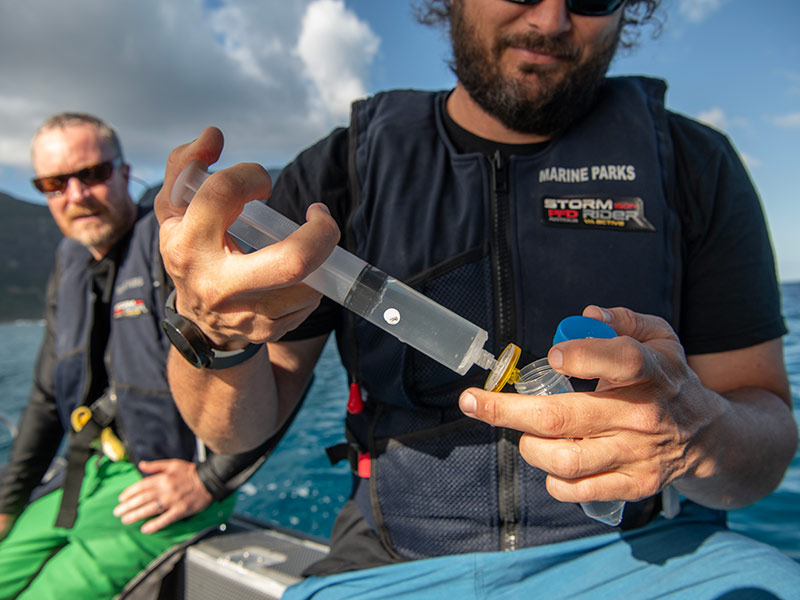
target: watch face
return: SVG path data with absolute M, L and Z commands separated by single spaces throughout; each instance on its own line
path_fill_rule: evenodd
M 202 333 L 191 321 L 174 312 L 167 310 L 165 318 L 162 322 L 162 327 L 170 341 L 189 363 L 198 368 L 203 368 L 209 365 L 212 357 L 211 350 Z

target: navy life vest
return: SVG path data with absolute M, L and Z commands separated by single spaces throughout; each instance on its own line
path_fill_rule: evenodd
M 131 461 L 177 458 L 193 461 L 196 451 L 195 437 L 183 421 L 171 396 L 166 377 L 166 359 L 170 344 L 160 331 L 165 295 L 165 278 L 159 251 L 158 224 L 154 213 L 141 211 L 132 234 L 122 240 L 111 299 L 111 323 L 105 359 L 110 391 L 117 398 L 115 429 L 125 445 Z M 65 238 L 58 247 L 56 268 L 58 274 L 53 377 L 54 394 L 64 429 L 70 431 L 70 414 L 77 405 L 91 404 L 96 398 L 87 398 L 91 380 L 90 347 L 95 298 L 89 266 L 91 256 L 87 248 L 74 241 Z
M 676 327 L 680 272 L 680 221 L 670 205 L 669 181 L 674 168 L 661 81 L 630 78 L 608 80 L 593 111 L 535 155 L 507 157 L 457 153 L 446 133 L 442 115 L 447 92 L 388 92 L 354 104 L 350 133 L 350 166 L 354 205 L 345 239 L 350 251 L 490 332 L 486 347 L 496 355 L 511 341 L 524 348 L 521 366 L 548 353 L 557 322 L 591 304 L 618 306 L 661 316 Z M 363 320 L 345 316 L 337 336 L 344 365 L 360 383 L 366 398 L 363 412 L 347 416 L 348 436 L 370 460 L 369 477 L 356 477 L 355 499 L 363 514 L 391 551 L 406 558 L 528 547 L 611 531 L 608 527 L 584 516 L 579 505 L 556 501 L 545 490 L 545 473 L 523 462 L 518 451 L 519 433 L 464 417 L 457 406 L 458 394 L 469 385 L 482 385 L 487 373 L 476 366 L 463 378 Z M 626 506 L 626 522 L 647 521 L 658 510 L 654 498 Z

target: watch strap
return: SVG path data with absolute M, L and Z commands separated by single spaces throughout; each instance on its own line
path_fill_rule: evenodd
M 173 289 L 166 299 L 165 306 L 165 317 L 162 322 L 162 326 L 170 341 L 186 360 L 195 367 L 218 370 L 232 367 L 242 363 L 257 353 L 263 344 L 250 344 L 244 348 L 228 351 L 214 349 L 203 332 L 194 322 L 178 313 L 176 309 L 176 290 Z

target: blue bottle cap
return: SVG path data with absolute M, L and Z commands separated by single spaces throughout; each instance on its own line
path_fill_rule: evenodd
M 606 339 L 613 338 L 617 336 L 616 332 L 608 325 L 601 321 L 587 317 L 581 316 L 571 316 L 562 320 L 559 324 L 553 339 L 553 345 L 565 341 L 577 339 L 594 338 L 602 338 Z

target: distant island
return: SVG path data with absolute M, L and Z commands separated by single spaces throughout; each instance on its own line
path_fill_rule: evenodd
M 40 205 L 17 199 L 0 191 L 0 322 L 21 319 L 39 319 L 44 317 L 45 289 L 48 277 L 53 264 L 55 248 L 63 235 L 55 224 L 46 205 Z
M 48 206 L 21 200 L 0 191 L 0 321 L 6 322 L 21 319 L 42 319 L 44 315 L 46 283 L 54 263 L 55 251 L 62 235 L 52 218 Z M 145 191 L 138 202 L 151 204 L 160 186 L 155 186 Z
M 44 319 L 45 296 L 47 281 L 54 263 L 55 251 L 62 235 L 45 204 L 38 204 L 18 199 L 6 193 L 0 192 L 0 323 L 22 319 Z M 161 186 L 160 183 L 147 189 L 138 197 L 137 203 L 151 206 Z M 268 171 L 274 183 L 280 173 L 281 168 L 269 168 Z

